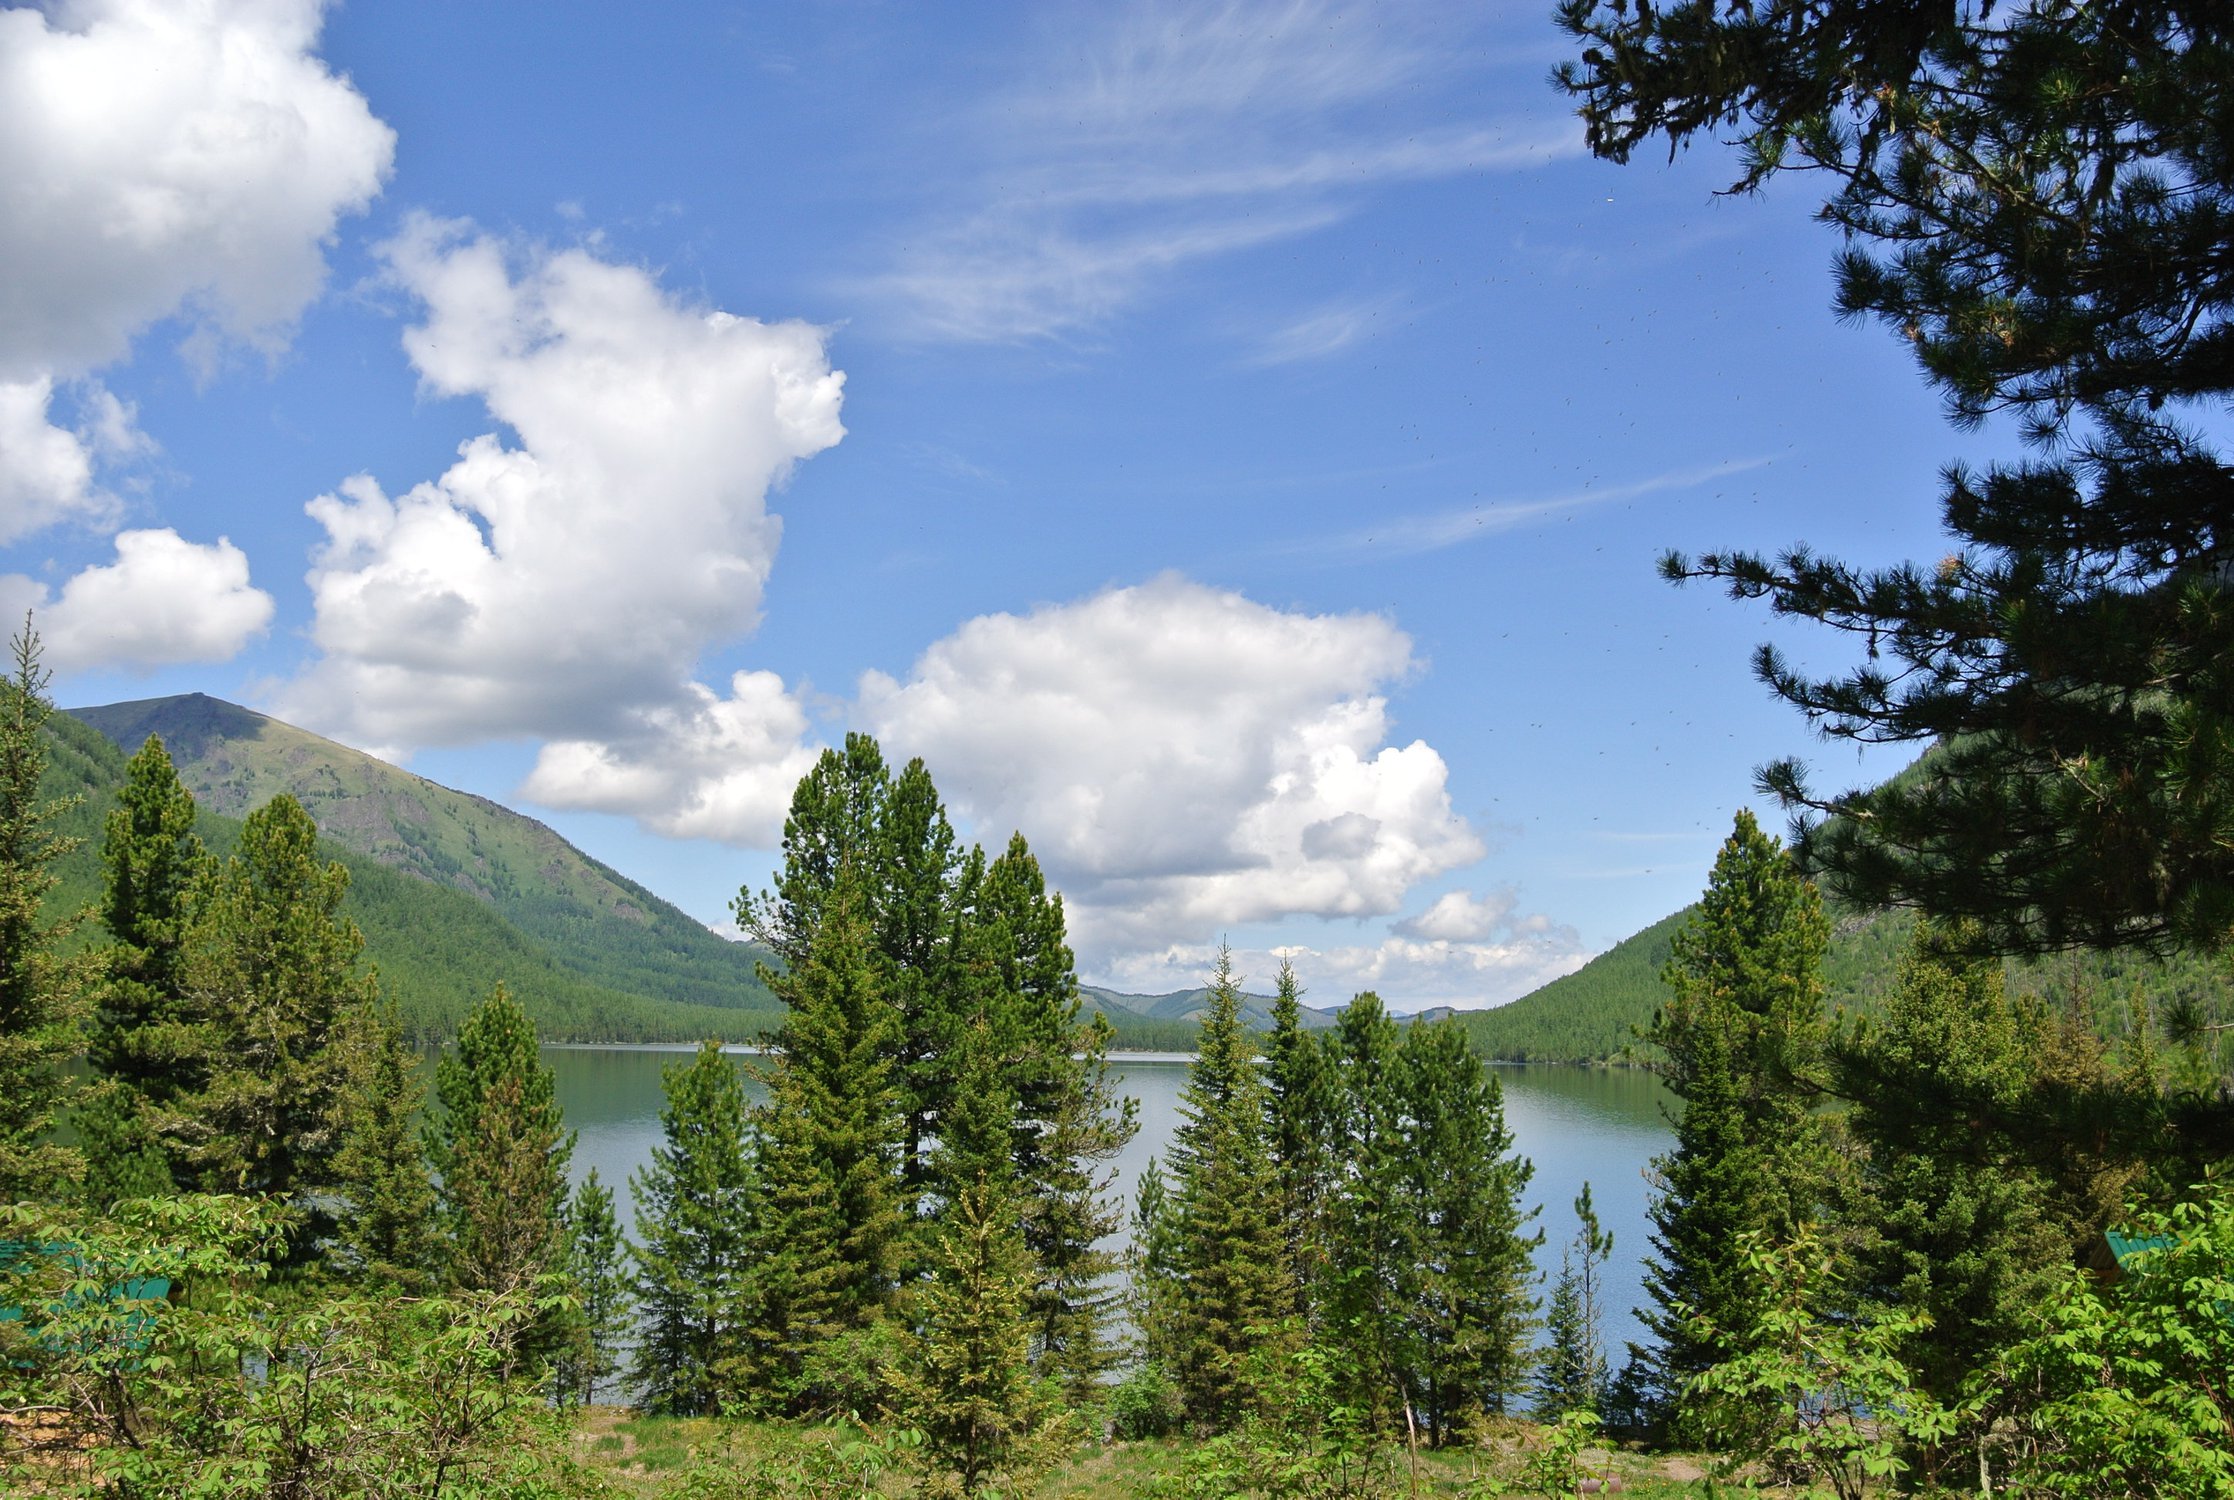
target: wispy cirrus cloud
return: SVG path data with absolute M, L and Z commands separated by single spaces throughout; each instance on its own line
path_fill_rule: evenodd
M 1460 7 L 1342 8 L 1316 0 L 1235 0 L 1207 8 L 1145 0 L 1045 49 L 1017 83 L 960 124 L 953 154 L 967 165 L 938 184 L 942 201 L 857 289 L 885 303 L 913 335 L 946 341 L 1021 342 L 1087 332 L 1189 265 L 1320 230 L 1362 211 L 1377 191 L 1396 184 L 1533 166 L 1582 150 L 1578 126 L 1551 109 L 1498 117 L 1480 107 L 1482 74 L 1508 60 L 1476 35 L 1480 18 Z
M 1328 357 L 1378 336 L 1402 320 L 1410 309 L 1406 299 L 1400 295 L 1390 294 L 1325 304 L 1259 334 L 1256 347 L 1242 362 L 1260 368 L 1302 363 Z
M 1530 499 L 1492 501 L 1437 512 L 1393 517 L 1369 527 L 1335 535 L 1300 540 L 1283 550 L 1294 554 L 1352 557 L 1362 554 L 1405 556 L 1439 550 L 1498 535 L 1553 516 L 1659 493 L 1683 490 L 1768 466 L 1773 460 L 1766 457 L 1749 457 L 1707 466 L 1677 469 L 1622 484 L 1599 486 Z

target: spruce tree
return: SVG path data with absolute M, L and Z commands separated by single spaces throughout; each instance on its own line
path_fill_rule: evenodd
M 363 936 L 340 909 L 349 878 L 342 864 L 318 860 L 316 827 L 298 802 L 282 793 L 244 820 L 238 853 L 207 874 L 193 903 L 185 957 L 188 1003 L 195 1021 L 195 1086 L 155 1112 L 194 1185 L 207 1191 L 273 1195 L 293 1202 L 304 1216 L 303 1230 L 290 1241 L 289 1259 L 305 1259 L 331 1233 L 333 1166 L 340 1136 L 333 1104 L 346 1079 L 346 1050 L 337 1044 L 353 1011 L 373 1002 L 374 981 L 356 971 Z
M 628 1245 L 622 1234 L 611 1190 L 603 1185 L 594 1166 L 576 1189 L 566 1216 L 567 1249 L 564 1269 L 576 1307 L 555 1362 L 555 1382 L 563 1401 L 585 1406 L 595 1403 L 597 1393 L 620 1369 L 622 1348 L 633 1327 L 634 1300 L 628 1270 Z
M 1334 1169 L 1328 1141 L 1336 1122 L 1336 1077 L 1318 1040 L 1300 1025 L 1302 989 L 1290 962 L 1282 960 L 1272 1012 L 1274 1026 L 1267 1040 L 1265 1073 L 1268 1144 L 1272 1157 L 1286 1265 L 1295 1293 L 1297 1315 L 1311 1317 L 1324 1277 L 1324 1227 L 1321 1221 L 1333 1187 Z
M 903 1127 L 893 1064 L 894 1013 L 886 1002 L 859 876 L 849 864 L 821 909 L 802 962 L 774 980 L 790 1013 L 774 1039 L 764 1076 L 769 1095 L 754 1114 L 761 1196 L 756 1248 L 762 1268 L 748 1362 L 749 1384 L 773 1404 L 792 1411 L 847 1409 L 874 1394 L 850 1388 L 868 1376 L 859 1366 L 897 1286 L 908 1224 L 900 1166 Z
M 566 1169 L 575 1138 L 565 1130 L 555 1095 L 555 1076 L 539 1057 L 533 1023 L 501 982 L 461 1026 L 454 1047 L 436 1064 L 437 1109 L 426 1133 L 427 1156 L 440 1180 L 440 1219 L 447 1236 L 445 1278 L 459 1290 L 504 1293 L 532 1288 L 540 1276 L 559 1270 L 564 1251 L 563 1220 L 567 1196 Z
M 1031 1370 L 1034 1317 L 1030 1302 L 1037 1273 L 1023 1229 L 1025 1210 L 1010 1157 L 1014 1103 L 1003 1078 L 996 1031 L 981 1017 L 956 1042 L 953 1101 L 937 1151 L 937 1179 L 956 1186 L 938 1218 L 930 1256 L 931 1274 L 909 1297 L 909 1325 L 892 1378 L 896 1410 L 909 1426 L 922 1433 L 932 1465 L 951 1476 L 965 1495 L 981 1494 L 988 1481 L 1027 1465 L 1037 1440 L 1056 1415 L 1056 1403 Z
M 358 1008 L 343 1037 L 347 1072 L 336 1110 L 341 1121 L 339 1149 L 334 1162 L 335 1185 L 341 1199 L 335 1258 L 344 1272 L 363 1281 L 418 1295 L 431 1290 L 443 1259 L 436 1196 L 424 1155 L 418 1118 L 426 1095 L 414 1055 L 405 1043 L 393 1003 Z
M 55 819 L 71 805 L 46 798 L 41 785 L 47 762 L 41 731 L 53 711 L 38 642 L 28 620 L 12 641 L 12 669 L 0 685 L 0 1202 L 52 1197 L 83 1174 L 81 1154 L 50 1139 L 50 1125 L 75 1092 L 62 1066 L 79 1045 L 78 1023 L 84 1006 L 85 964 L 62 950 L 75 918 L 49 919 L 42 907 L 58 878 L 50 867 L 78 842 L 55 831 Z
M 893 1381 L 896 1409 L 908 1426 L 923 1434 L 925 1449 L 934 1464 L 953 1476 L 965 1496 L 983 1493 L 990 1481 L 1031 1465 L 1037 1444 L 1060 1414 L 1059 1402 L 1033 1375 L 1031 1293 L 1035 1267 L 1020 1226 L 1020 1201 L 1004 1175 L 990 1175 L 961 1190 L 939 1218 L 928 1281 L 915 1293 L 913 1327 L 904 1340 Z
M 743 1350 L 755 1261 L 753 1247 L 757 1207 L 742 1076 L 716 1041 L 702 1043 L 690 1062 L 663 1069 L 662 1144 L 651 1149 L 651 1163 L 631 1178 L 637 1209 L 633 1259 L 638 1338 L 630 1365 L 631 1379 L 647 1409 L 676 1416 L 717 1412 L 736 1377 L 736 1362 Z
M 963 856 L 932 779 L 919 758 L 892 775 L 874 738 L 849 732 L 843 750 L 827 750 L 795 789 L 782 838 L 783 864 L 772 891 L 741 891 L 733 905 L 740 925 L 794 970 L 804 962 L 843 871 L 851 869 L 860 919 L 866 926 L 895 1023 L 886 1044 L 903 1127 L 901 1171 L 910 1204 L 929 1184 L 928 1150 L 949 1082 L 947 1052 L 968 1008 L 954 992 L 961 979 L 958 950 L 970 923 L 986 865 L 979 850 Z
M 1675 1149 L 1654 1162 L 1660 1185 L 1650 1210 L 1654 1254 L 1645 1281 L 1654 1309 L 1641 1315 L 1657 1346 L 1638 1354 L 1662 1416 L 1690 1376 L 1737 1353 L 1737 1338 L 1754 1323 L 1753 1286 L 1742 1267 L 1737 1238 L 1752 1231 L 1779 1243 L 1821 1215 L 1835 1188 L 1835 1158 L 1813 1106 L 1823 1089 L 1822 961 L 1829 935 L 1819 896 L 1748 812 L 1741 811 L 1718 856 L 1696 914 L 1676 936 L 1664 979 L 1670 991 L 1645 1038 L 1661 1050 L 1663 1077 L 1685 1106 L 1674 1123 Z
M 179 780 L 161 739 L 151 735 L 128 763 L 125 782 L 106 821 L 101 855 L 103 886 L 99 915 L 113 942 L 100 956 L 92 1024 L 87 1041 L 88 1060 L 108 1084 L 75 1120 L 88 1158 L 87 1195 L 97 1202 L 170 1190 L 175 1178 L 151 1114 L 194 1083 L 194 1028 L 186 994 L 184 961 L 190 896 L 209 859 L 195 830 L 195 800 Z
M 1526 1383 L 1533 1361 L 1529 1343 L 1536 1324 L 1532 1254 L 1543 1236 L 1525 1230 L 1535 1211 L 1520 1206 L 1534 1167 L 1514 1152 L 1514 1139 L 1505 1121 L 1501 1084 L 1469 1045 L 1459 1021 L 1411 1024 L 1405 1031 L 1398 1079 L 1403 1089 L 1403 1156 L 1409 1174 L 1403 1198 L 1417 1226 L 1416 1290 L 1410 1312 L 1415 1365 L 1408 1379 L 1431 1440 L 1440 1447 L 1478 1413 L 1504 1414 Z
M 1097 1247 L 1122 1222 L 1112 1194 L 1113 1160 L 1138 1129 L 1133 1102 L 1118 1099 L 1106 1062 L 1112 1033 L 1105 1017 L 1080 1025 L 1081 999 L 1060 895 L 1047 891 L 1040 867 L 1019 834 L 986 871 L 965 951 L 985 955 L 988 969 L 975 992 L 990 1009 L 988 1040 L 996 1049 L 1004 1093 L 1014 1101 L 1008 1128 L 1015 1188 L 1025 1208 L 1025 1237 L 1038 1275 L 1032 1294 L 1035 1366 L 1084 1399 L 1114 1359 L 1103 1326 L 1115 1296 L 1105 1283 L 1117 1268 L 1116 1256 Z
M 1239 1022 L 1240 999 L 1228 950 L 1221 948 L 1172 1146 L 1170 1195 L 1172 1284 L 1167 1329 L 1150 1335 L 1169 1348 L 1173 1375 L 1193 1419 L 1218 1427 L 1243 1418 L 1256 1395 L 1246 1375 L 1248 1356 L 1266 1340 L 1294 1303 L 1287 1280 L 1276 1205 L 1265 1190 L 1270 1174 L 1263 1092 L 1255 1051 Z
M 1573 1207 L 1579 1224 L 1574 1238 L 1562 1250 L 1561 1267 L 1545 1321 L 1549 1342 L 1537 1382 L 1537 1412 L 1552 1421 L 1572 1411 L 1587 1410 L 1604 1414 L 1608 1408 L 1610 1376 L 1603 1338 L 1603 1269 L 1613 1250 L 1613 1236 L 1603 1228 L 1594 1208 L 1590 1184 L 1586 1181 Z
M 1326 1273 L 1321 1314 L 1328 1342 L 1340 1352 L 1338 1371 L 1345 1400 L 1372 1414 L 1379 1426 L 1406 1427 L 1414 1414 L 1415 1372 L 1422 1366 L 1424 1329 L 1417 1316 L 1429 1252 L 1411 1153 L 1414 1143 L 1406 1109 L 1410 1091 L 1401 1033 L 1375 993 L 1363 992 L 1341 1011 L 1330 1054 L 1340 1089 L 1331 1148 L 1338 1174 L 1326 1207 Z
M 1922 925 L 1879 1023 L 1843 1039 L 1837 1050 L 1839 1091 L 1854 1102 L 1845 1119 L 1865 1153 L 1859 1188 L 1844 1218 L 1859 1229 L 1867 1293 L 1879 1303 L 1929 1317 L 1897 1350 L 1923 1390 L 1949 1405 L 2004 1350 L 2027 1334 L 2038 1309 L 2067 1272 L 2079 1241 L 2100 1232 L 2090 1221 L 2074 1235 L 2054 1219 L 2049 1185 L 2032 1160 L 2036 1141 L 2059 1134 L 2057 1091 L 2040 1088 L 2035 1039 L 2047 1028 L 2004 993 L 2001 965 L 1939 951 L 1932 927 Z

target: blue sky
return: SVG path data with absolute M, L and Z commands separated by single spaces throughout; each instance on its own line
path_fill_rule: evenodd
M 0 13 L 0 605 L 35 608 L 66 705 L 198 690 L 246 702 L 528 811 L 710 923 L 766 875 L 791 780 L 851 727 L 926 761 L 969 834 L 992 843 L 1021 828 L 1067 897 L 1086 978 L 1151 992 L 1198 983 L 1221 937 L 1259 985 L 1284 953 L 1321 1003 L 1372 985 L 1399 1007 L 1509 1000 L 1693 898 L 1760 761 L 1798 751 L 1841 784 L 1898 764 L 1819 744 L 1750 678 L 1746 655 L 1763 638 L 1833 667 L 1845 646 L 1652 572 L 1662 550 L 1806 545 L 1868 565 L 1937 554 L 1936 474 L 1999 439 L 1951 431 L 1894 338 L 1829 314 L 1831 240 L 1799 181 L 1747 200 L 1716 197 L 1731 164 L 1714 149 L 1617 168 L 1592 161 L 1547 73 L 1563 51 L 1547 5 L 397 6 L 103 0 Z

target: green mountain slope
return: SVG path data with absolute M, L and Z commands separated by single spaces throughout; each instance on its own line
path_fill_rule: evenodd
M 777 1004 L 756 976 L 761 950 L 725 940 L 659 897 L 577 850 L 547 826 L 480 797 L 454 791 L 259 713 L 199 694 L 70 710 L 129 755 L 152 733 L 161 735 L 184 782 L 207 811 L 237 819 L 282 791 L 296 796 L 331 841 L 392 870 L 459 892 L 486 906 L 562 970 L 598 988 L 675 1003 L 772 1011 Z
M 1618 1060 L 1631 1050 L 1637 1030 L 1648 1024 L 1665 991 L 1660 979 L 1675 934 L 1694 910 L 1688 906 L 1601 954 L 1577 971 L 1497 1009 L 1461 1013 L 1476 1050 L 1509 1061 L 1588 1062 Z M 2205 1013 L 2216 1014 L 2224 977 L 2210 959 L 2192 955 L 2157 960 L 2134 954 L 2075 953 L 2039 960 L 2009 962 L 2006 973 L 2011 992 L 2042 994 L 2060 1009 L 2078 1010 L 2113 1044 L 2130 1033 L 2137 1001 L 2157 1013 L 2179 996 L 2194 999 Z M 1833 932 L 1824 967 L 1830 1009 L 1860 1016 L 1875 1013 L 1894 982 L 1914 929 L 1915 915 L 1904 910 L 1863 913 L 1832 905 Z
M 345 909 L 366 933 L 366 957 L 418 1036 L 445 1036 L 499 980 L 519 994 L 549 1041 L 686 1041 L 710 1035 L 751 1041 L 776 1020 L 777 1005 L 750 973 L 750 954 L 702 929 L 669 945 L 662 939 L 695 926 L 687 916 L 583 856 L 538 824 L 528 832 L 503 826 L 504 810 L 459 793 L 445 796 L 501 815 L 471 835 L 507 854 L 551 840 L 544 863 L 579 882 L 574 893 L 528 890 L 511 905 L 528 920 L 517 921 L 482 891 L 429 878 L 422 865 L 390 864 L 329 835 L 325 852 L 349 868 L 352 884 Z M 83 907 L 98 897 L 100 828 L 124 774 L 126 751 L 90 721 L 63 714 L 50 721 L 48 785 L 54 795 L 83 799 L 63 819 L 64 829 L 86 841 L 56 868 L 62 882 L 49 902 L 52 911 Z M 381 786 L 379 773 L 440 793 L 446 790 L 253 714 L 265 726 L 259 744 L 295 756 L 294 771 L 316 778 L 322 745 L 338 755 L 326 797 L 305 804 L 348 831 L 376 824 L 351 812 L 331 788 L 347 773 L 367 778 L 384 797 L 383 806 L 403 819 L 397 783 Z M 244 813 L 286 787 L 264 780 L 269 768 L 229 749 L 224 735 L 212 732 L 240 711 L 210 699 L 154 700 L 156 704 L 186 704 L 181 740 L 240 780 L 228 803 Z M 200 833 L 214 851 L 227 854 L 238 842 L 240 820 L 210 805 L 229 801 L 221 780 L 211 797 L 181 768 L 202 803 Z M 608 910 L 601 920 L 580 892 L 601 870 L 613 884 L 608 906 L 633 905 L 650 916 L 642 921 Z M 702 957 L 706 943 L 720 946 L 719 969 Z M 130 716 L 114 715 L 128 736 Z M 727 979 L 741 965 L 743 981 Z

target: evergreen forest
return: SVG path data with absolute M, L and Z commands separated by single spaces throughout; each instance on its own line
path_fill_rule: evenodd
M 1370 991 L 1320 1013 L 1286 965 L 1270 997 L 1244 996 L 1229 953 L 1157 1015 L 1078 982 L 1065 907 L 1022 831 L 989 849 L 959 834 L 928 766 L 850 733 L 795 785 L 773 881 L 734 900 L 744 946 L 674 929 L 645 893 L 556 897 L 524 885 L 530 836 L 459 805 L 380 824 L 385 861 L 323 839 L 307 799 L 248 764 L 224 809 L 202 805 L 180 774 L 224 704 L 118 749 L 98 726 L 59 715 L 28 623 L 0 682 L 0 1489 L 25 1496 L 1442 1496 L 1696 1494 L 2234 1498 L 2234 691 L 2234 481 L 2209 432 L 2234 383 L 2225 246 L 2234 223 L 2234 23 L 2213 6 L 1911 0 L 1560 0 L 1561 90 L 1603 160 L 1735 140 L 1733 192 L 1804 176 L 1840 243 L 1837 313 L 1892 329 L 1961 427 L 2013 415 L 2025 455 L 1943 475 L 1947 558 L 1872 570 L 1810 551 L 1670 553 L 1661 570 L 1853 643 L 1853 666 L 1826 674 L 1762 647 L 1760 684 L 1829 741 L 1910 744 L 1924 753 L 1893 781 L 1837 791 L 1796 760 L 1766 764 L 1757 791 L 1792 816 L 1781 838 L 1738 809 L 1697 902 L 1536 995 L 1494 1013 L 1401 1021 Z M 1641 1336 L 1614 1344 L 1605 1316 L 1614 1242 L 1586 1185 L 1551 1277 L 1493 1058 L 1648 1066 L 1680 1102 L 1653 1171 Z M 687 1038 L 665 1075 L 659 1148 L 629 1184 L 581 1178 L 544 1042 Z M 1176 1135 L 1121 1212 L 1112 1164 L 1140 1127 L 1110 1068 L 1128 1038 L 1192 1052 Z

